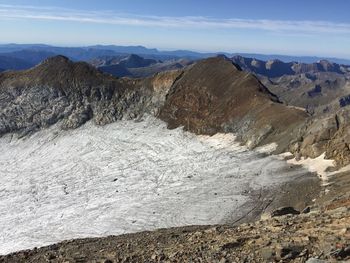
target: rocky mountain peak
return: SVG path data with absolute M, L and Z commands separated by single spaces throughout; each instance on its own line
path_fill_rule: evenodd
M 323 65 L 330 65 L 335 64 L 327 60 L 323 59 L 321 60 L 320 60 L 316 63 L 319 63 Z
M 215 57 L 200 61 L 185 71 L 183 75 L 173 86 L 168 95 L 165 105 L 161 109 L 160 118 L 167 122 L 170 128 L 174 128 L 182 126 L 187 130 L 200 134 L 214 134 L 218 132 L 233 132 L 239 136 L 251 146 L 253 147 L 269 137 L 272 134 L 282 137 L 281 133 L 301 123 L 305 119 L 306 115 L 303 111 L 289 108 L 279 103 L 277 97 L 273 94 L 252 74 L 242 71 L 230 61 L 220 57 Z
M 69 63 L 71 62 L 69 58 L 65 56 L 61 55 L 57 55 L 57 56 L 50 57 L 44 60 L 43 61 L 43 62 L 39 64 L 41 65 L 45 65 L 56 64 Z
M 131 54 L 125 58 L 121 59 L 119 63 L 118 64 L 123 66 L 127 68 L 136 68 L 148 66 L 152 65 L 157 63 L 159 61 L 152 59 L 147 59 L 139 56 L 135 54 Z
M 272 60 L 270 60 L 266 62 L 266 67 L 267 69 L 271 69 L 271 68 L 279 66 L 285 64 L 285 63 L 280 60 L 276 59 Z
M 13 81 L 17 83 L 24 83 L 29 86 L 36 85 L 45 85 L 66 88 L 77 86 L 76 84 L 86 83 L 83 85 L 99 85 L 112 77 L 103 76 L 104 74 L 94 67 L 87 63 L 83 62 L 74 62 L 68 59 L 67 57 L 59 55 L 60 56 L 50 57 L 35 67 L 25 71 L 19 72 L 12 77 Z

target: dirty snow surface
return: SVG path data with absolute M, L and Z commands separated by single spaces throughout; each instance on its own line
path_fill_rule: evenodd
M 5 254 L 13 251 L 46 245 L 67 239 L 128 233 L 159 228 L 199 224 L 214 224 L 232 220 L 242 215 L 249 207 L 244 205 L 250 200 L 247 192 L 268 187 L 282 181 L 291 179 L 296 173 L 286 172 L 287 165 L 284 161 L 247 150 L 236 143 L 232 135 L 198 136 L 185 132 L 181 129 L 168 130 L 162 121 L 149 117 L 141 121 L 122 121 L 102 127 L 89 123 L 76 130 L 62 131 L 57 126 L 36 133 L 30 137 L 19 139 L 12 135 L 6 135 L 0 139 L 0 254 Z

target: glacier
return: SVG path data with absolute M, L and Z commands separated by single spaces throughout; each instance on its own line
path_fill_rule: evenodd
M 124 120 L 104 126 L 97 126 L 90 122 L 75 130 L 63 131 L 56 125 L 26 137 L 21 138 L 11 133 L 0 138 L 0 254 L 51 244 L 68 239 L 122 234 L 168 227 L 215 224 L 233 221 L 241 216 L 249 209 L 249 191 L 271 188 L 305 173 L 304 169 L 294 169 L 288 173 L 288 164 L 279 158 L 250 150 L 236 142 L 233 134 L 219 134 L 212 136 L 199 136 L 184 131 L 180 128 L 169 130 L 163 122 L 151 116 L 147 116 L 138 121 Z

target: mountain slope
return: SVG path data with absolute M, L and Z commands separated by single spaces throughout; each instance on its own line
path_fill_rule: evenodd
M 304 121 L 307 116 L 305 112 L 297 109 L 287 107 L 279 102 L 276 96 L 271 93 L 267 89 L 257 78 L 250 74 L 242 71 L 230 61 L 223 58 L 218 57 L 204 60 L 189 68 L 171 89 L 164 106 L 161 110 L 160 117 L 168 123 L 170 128 L 182 126 L 191 131 L 200 134 L 213 134 L 217 132 L 233 132 L 237 134 L 252 147 L 263 142 L 269 142 L 273 139 L 279 141 L 282 146 L 284 137 L 289 135 L 290 130 Z
M 91 64 L 96 65 L 98 69 L 102 71 L 110 74 L 117 77 L 134 76 L 134 74 L 130 72 L 129 68 L 139 69 L 140 68 L 148 67 L 154 64 L 158 63 L 158 61 L 153 59 L 146 59 L 134 54 L 130 54 L 132 55 L 114 57 L 100 58 L 91 61 Z
M 137 55 L 133 54 L 132 54 L 127 57 L 123 59 L 119 62 L 119 64 L 127 68 L 135 68 L 146 67 L 156 63 L 159 62 L 153 59 L 146 59 Z
M 113 64 L 115 65 L 111 65 L 98 67 L 99 70 L 106 73 L 110 74 L 116 77 L 126 77 L 133 76 L 133 74 L 125 67 L 119 64 Z
M 147 67 L 135 68 L 129 68 L 128 71 L 132 73 L 132 77 L 139 77 L 137 78 L 151 76 L 159 72 L 184 69 L 186 67 L 196 62 L 189 60 L 184 59 L 180 59 L 178 60 L 171 60 L 163 62 L 159 62 L 155 64 L 151 65 Z

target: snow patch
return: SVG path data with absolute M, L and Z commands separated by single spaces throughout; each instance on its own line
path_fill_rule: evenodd
M 335 161 L 331 159 L 325 159 L 325 153 L 322 154 L 316 158 L 309 158 L 301 157 L 300 159 L 292 158 L 294 157 L 292 153 L 288 152 L 278 155 L 288 161 L 286 162 L 295 165 L 301 165 L 309 171 L 312 172 L 317 173 L 323 182 L 323 185 L 326 186 L 329 184 L 329 178 L 339 173 L 345 172 L 350 170 L 350 165 L 347 166 L 335 171 L 329 171 L 329 168 L 334 168 L 335 166 Z

